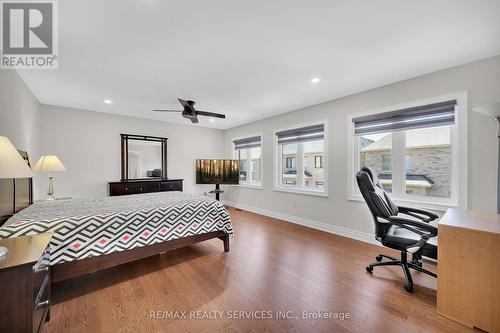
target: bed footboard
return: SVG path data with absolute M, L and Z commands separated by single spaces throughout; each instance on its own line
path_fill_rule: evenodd
M 184 247 L 200 242 L 214 238 L 218 238 L 222 240 L 224 244 L 224 251 L 229 252 L 229 235 L 223 231 L 212 232 L 185 237 L 164 242 L 113 253 L 105 255 L 92 257 L 88 258 L 55 265 L 51 267 L 51 282 L 53 283 L 75 277 L 80 275 L 92 273 L 104 269 L 159 254 L 168 251 Z

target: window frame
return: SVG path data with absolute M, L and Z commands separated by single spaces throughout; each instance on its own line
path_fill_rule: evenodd
M 453 93 L 413 101 L 348 115 L 347 120 L 347 140 L 348 182 L 347 186 L 348 200 L 357 201 L 363 201 L 356 182 L 355 175 L 359 171 L 360 159 L 359 138 L 354 133 L 353 118 L 412 107 L 440 102 L 452 99 L 457 99 L 455 125 L 451 127 L 451 194 L 451 198 L 428 197 L 406 193 L 405 178 L 404 174 L 405 170 L 406 150 L 405 131 L 392 131 L 393 136 L 392 159 L 392 171 L 393 183 L 391 197 L 397 204 L 444 211 L 448 208 L 454 208 L 467 209 L 468 205 L 468 169 L 467 159 L 468 155 L 468 131 L 467 127 L 468 117 L 468 91 L 461 91 Z
M 245 188 L 258 189 L 264 189 L 264 174 L 263 170 L 264 162 L 264 136 L 262 132 L 260 133 L 256 133 L 245 135 L 243 135 L 232 138 L 230 142 L 233 159 L 239 159 L 238 152 L 235 148 L 234 141 L 237 140 L 260 136 L 261 140 L 261 144 L 260 149 L 261 149 L 260 160 L 260 181 L 258 184 L 246 182 L 242 182 L 240 181 L 238 185 L 233 185 Z M 249 150 L 253 148 L 247 148 L 247 165 L 251 168 L 253 167 L 251 157 L 251 153 L 250 155 Z M 247 177 L 248 179 L 248 174 Z
M 299 123 L 284 127 L 277 128 L 273 130 L 273 189 L 274 191 L 300 194 L 324 197 L 328 197 L 328 181 L 329 167 L 330 163 L 328 163 L 328 119 L 323 119 L 304 123 Z M 287 186 L 280 183 L 281 172 L 282 168 L 282 161 L 280 149 L 278 142 L 277 133 L 282 131 L 291 130 L 316 125 L 324 125 L 323 152 L 324 185 L 322 190 L 308 189 L 302 187 L 297 189 L 296 185 Z M 297 150 L 296 169 L 301 171 L 303 168 L 303 152 L 302 145 L 298 144 Z M 297 178 L 299 176 L 300 172 L 297 172 Z

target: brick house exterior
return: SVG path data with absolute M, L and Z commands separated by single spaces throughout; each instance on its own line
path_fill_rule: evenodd
M 406 154 L 405 161 L 407 188 L 406 187 L 407 194 L 411 194 L 442 197 L 450 197 L 451 193 L 451 153 L 450 126 L 412 130 L 406 132 Z M 361 149 L 360 156 L 360 165 L 372 167 L 379 173 L 381 182 L 383 186 L 386 190 L 391 191 L 392 187 L 391 155 L 392 143 L 392 138 L 391 133 L 378 140 L 366 145 L 366 140 L 364 137 L 365 147 Z
M 320 188 L 324 186 L 324 169 L 325 163 L 324 159 L 323 152 L 308 152 L 304 154 L 304 182 L 305 187 L 314 188 Z M 291 168 L 286 168 L 286 159 L 295 159 L 296 154 L 283 154 L 283 164 L 285 167 L 285 172 L 283 175 L 283 182 L 290 184 L 294 184 L 296 181 L 296 161 L 294 160 Z M 317 168 L 316 161 L 317 158 L 321 160 Z

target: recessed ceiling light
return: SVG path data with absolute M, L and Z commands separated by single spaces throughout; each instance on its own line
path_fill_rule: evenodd
M 214 122 L 216 120 L 212 118 L 209 119 L 210 122 Z
M 312 79 L 311 82 L 311 83 L 316 84 L 320 82 L 320 78 L 316 77 Z
M 108 99 L 105 99 L 104 102 L 106 104 L 112 104 L 112 101 Z

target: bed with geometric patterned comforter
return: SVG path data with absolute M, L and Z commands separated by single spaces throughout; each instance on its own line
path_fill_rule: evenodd
M 206 196 L 187 194 L 180 192 L 159 192 L 154 193 L 109 197 L 98 199 L 76 199 L 37 203 L 32 205 L 11 217 L 0 230 L 0 238 L 27 236 L 49 232 L 53 233 L 51 244 L 51 265 L 103 255 L 195 235 L 216 231 L 223 231 L 232 237 L 233 230 L 229 213 L 221 203 Z

